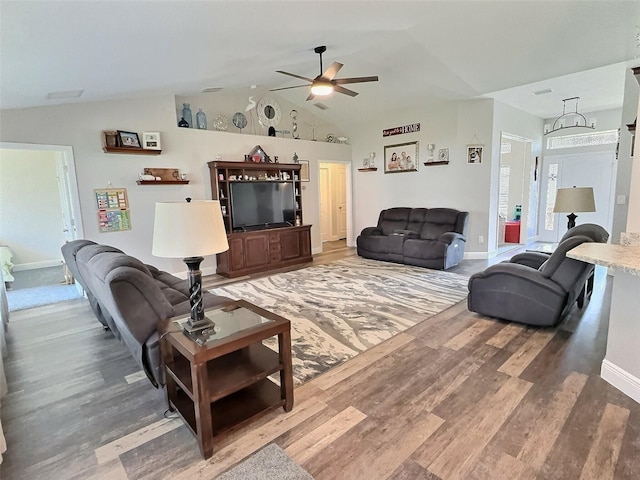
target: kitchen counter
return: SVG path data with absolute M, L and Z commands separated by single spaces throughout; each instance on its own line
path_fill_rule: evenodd
M 567 257 L 611 268 L 617 271 L 622 271 L 634 275 L 640 275 L 640 246 L 629 246 L 595 243 L 590 242 L 581 244 L 568 252 Z
M 601 369 L 601 377 L 640 404 L 640 342 L 640 246 L 591 243 L 584 243 L 567 252 L 567 257 L 607 267 L 613 271 L 613 283 L 606 352 Z

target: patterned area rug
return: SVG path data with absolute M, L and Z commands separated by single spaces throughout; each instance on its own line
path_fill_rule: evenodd
M 233 284 L 211 290 L 215 294 L 246 300 L 290 320 L 291 328 L 294 382 L 299 385 L 393 336 L 457 303 L 466 297 L 468 278 L 457 274 L 354 257 L 332 263 Z M 264 342 L 271 348 L 278 350 L 275 338 L 270 342 Z

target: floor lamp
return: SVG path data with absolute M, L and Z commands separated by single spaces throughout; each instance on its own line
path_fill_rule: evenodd
M 574 187 L 570 188 L 561 188 L 557 190 L 555 203 L 553 213 L 570 213 L 567 215 L 568 221 L 567 228 L 570 229 L 574 227 L 577 216 L 574 212 L 595 212 L 595 205 L 593 187 Z
M 213 326 L 213 322 L 205 317 L 203 308 L 200 263 L 204 260 L 204 256 L 216 254 L 228 250 L 228 243 L 219 201 L 198 201 L 192 202 L 188 197 L 185 202 L 156 202 L 152 252 L 154 256 L 170 258 L 182 258 L 189 268 L 187 276 L 190 295 L 190 317 L 183 327 L 189 332 L 199 331 Z

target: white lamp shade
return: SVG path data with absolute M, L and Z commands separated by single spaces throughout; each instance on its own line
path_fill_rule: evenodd
M 190 202 L 156 202 L 152 254 L 159 257 L 180 258 L 211 255 L 225 251 L 229 248 L 219 201 L 194 201 Z
M 574 187 L 572 188 L 561 188 L 556 191 L 556 199 L 553 212 L 555 213 L 596 212 L 593 189 L 592 187 Z

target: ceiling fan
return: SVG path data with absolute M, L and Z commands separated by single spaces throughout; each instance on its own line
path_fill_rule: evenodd
M 340 86 L 345 84 L 369 82 L 378 81 L 378 76 L 344 78 L 336 79 L 335 77 L 343 66 L 341 63 L 335 62 L 331 65 L 323 72 L 322 55 L 326 50 L 326 46 L 319 46 L 314 48 L 314 52 L 320 55 L 320 75 L 312 79 L 295 74 L 283 71 L 276 72 L 283 74 L 309 82 L 308 84 L 273 89 L 270 91 L 274 91 L 305 87 L 311 85 L 311 91 L 306 100 L 311 100 L 317 96 L 323 96 L 328 95 L 334 91 L 354 97 L 359 93 Z

